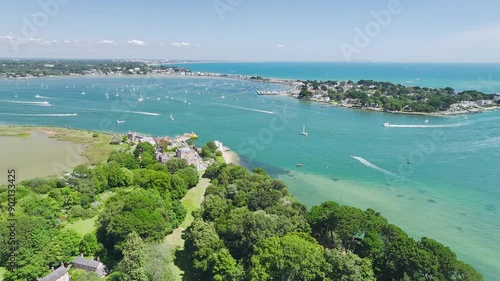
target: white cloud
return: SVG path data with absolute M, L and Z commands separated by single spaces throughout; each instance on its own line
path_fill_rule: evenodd
M 128 44 L 131 44 L 139 46 L 144 46 L 145 44 L 145 42 L 140 40 L 134 40 L 136 39 L 127 41 Z
M 278 49 L 281 49 L 285 47 L 285 45 L 281 44 L 280 44 L 276 45 L 277 50 Z
M 14 44 L 18 45 L 23 44 L 31 44 L 35 43 L 48 45 L 53 43 L 57 43 L 57 40 L 43 40 L 39 38 L 30 38 L 7 35 L 5 36 L 0 36 L 0 42 L 9 42 L 10 44 Z
M 102 40 L 97 43 L 101 44 L 114 45 L 115 45 L 115 42 L 111 40 Z
M 44 41 L 39 41 L 38 44 L 42 45 L 46 45 L 48 46 L 58 43 L 58 40 L 42 40 Z
M 71 43 L 71 41 L 69 40 L 64 40 L 63 42 L 67 44 Z
M 191 45 L 191 43 L 185 42 L 175 42 L 171 43 L 171 46 L 178 47 L 190 47 Z

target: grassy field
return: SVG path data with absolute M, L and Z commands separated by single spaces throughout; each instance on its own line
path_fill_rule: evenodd
M 81 155 L 84 156 L 88 159 L 88 163 L 93 165 L 106 160 L 111 152 L 123 147 L 128 148 L 128 145 L 113 145 L 109 144 L 112 137 L 112 134 L 102 133 L 98 133 L 90 131 L 70 129 L 57 127 L 45 127 L 23 126 L 4 126 L 0 128 L 0 136 L 10 136 L 27 138 L 34 132 L 38 132 L 47 134 L 51 138 L 56 140 L 72 142 L 72 143 L 84 145 L 85 149 Z
M 81 235 L 82 236 L 89 233 L 94 233 L 96 229 L 95 223 L 97 219 L 98 215 L 88 219 L 82 220 L 78 220 L 65 226 L 66 229 L 70 229 L 75 231 Z
M 182 234 L 186 228 L 190 226 L 194 219 L 191 213 L 195 210 L 199 209 L 203 201 L 206 188 L 208 187 L 210 183 L 209 179 L 201 178 L 197 186 L 189 190 L 183 199 L 180 200 L 187 212 L 186 217 L 182 224 L 169 235 L 165 239 L 163 244 L 170 253 L 170 255 L 174 256 L 176 251 L 183 248 L 184 244 L 184 240 L 182 238 Z M 181 281 L 182 279 L 183 271 L 180 269 L 172 262 L 171 266 L 171 270 L 176 280 Z

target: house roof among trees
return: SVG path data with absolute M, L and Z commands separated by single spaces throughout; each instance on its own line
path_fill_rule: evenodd
M 67 273 L 68 273 L 68 269 L 65 267 L 63 263 L 61 263 L 61 266 L 54 270 L 48 275 L 42 278 L 39 278 L 38 281 L 55 281 Z

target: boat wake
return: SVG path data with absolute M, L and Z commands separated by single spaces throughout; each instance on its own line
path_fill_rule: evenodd
M 0 115 L 20 116 L 35 117 L 64 117 L 77 116 L 77 113 L 65 114 L 33 114 L 9 113 L 0 113 Z
M 350 157 L 357 160 L 361 163 L 366 166 L 384 173 L 389 175 L 396 176 L 396 175 L 391 172 L 377 166 L 373 164 L 367 160 L 363 158 L 356 156 L 352 156 Z
M 111 110 L 114 112 L 118 112 L 134 114 L 145 115 L 154 116 L 158 116 L 162 115 L 160 113 L 146 112 L 135 111 L 119 110 Z
M 3 102 L 13 103 L 22 104 L 30 105 L 43 106 L 52 106 L 51 104 L 46 101 L 41 102 L 23 101 L 17 101 L 7 100 L 3 100 Z
M 43 96 L 37 95 L 36 94 L 35 98 L 52 99 L 49 97 Z
M 214 104 L 223 106 L 232 108 L 239 109 L 243 110 L 256 112 L 268 114 L 275 114 L 274 112 L 270 111 L 256 109 L 243 107 L 239 106 L 232 105 L 226 104 L 216 103 L 212 103 Z

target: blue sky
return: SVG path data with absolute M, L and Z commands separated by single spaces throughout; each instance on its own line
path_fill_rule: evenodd
M 287 0 L 182 0 L 174 1 L 162 0 L 44 0 L 34 1 L 4 0 L 0 12 L 0 57 L 96 58 L 146 58 L 259 61 L 364 61 L 387 62 L 500 62 L 500 0 L 477 0 L 473 1 L 455 0 L 327 0 L 309 1 Z

